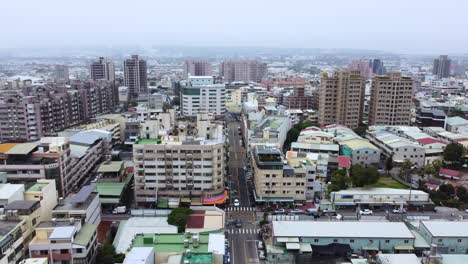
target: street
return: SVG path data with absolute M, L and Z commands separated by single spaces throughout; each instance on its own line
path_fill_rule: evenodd
M 228 222 L 226 225 L 226 232 L 230 246 L 231 263 L 259 263 L 256 242 L 258 238 L 259 229 L 256 223 L 256 214 L 255 209 L 251 203 L 249 197 L 249 192 L 246 181 L 244 168 L 245 164 L 245 151 L 241 143 L 241 138 L 239 135 L 239 122 L 232 117 L 228 115 L 226 119 L 228 131 L 229 149 L 228 168 L 229 166 L 228 185 L 230 189 L 230 204 L 226 210 L 228 217 Z M 233 204 L 234 199 L 239 199 L 239 207 Z M 238 221 L 239 219 L 242 226 L 236 226 L 233 221 Z

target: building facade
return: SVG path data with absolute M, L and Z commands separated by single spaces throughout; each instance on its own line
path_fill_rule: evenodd
M 448 78 L 450 75 L 451 60 L 448 57 L 448 55 L 440 55 L 439 58 L 434 59 L 433 68 L 432 74 L 436 76 L 438 78 L 436 79 Z
M 133 100 L 137 99 L 140 94 L 148 94 L 147 71 L 147 64 L 146 60 L 141 59 L 138 55 L 132 55 L 131 58 L 124 61 L 124 86 L 128 87 L 128 94 L 129 100 Z
M 389 73 L 385 76 L 377 76 L 372 79 L 371 98 L 369 112 L 369 125 L 410 125 L 411 121 L 412 98 L 414 91 L 414 80 L 408 77 L 404 77 L 399 73 Z
M 319 91 L 319 124 L 321 125 L 340 124 L 351 128 L 355 128 L 359 126 L 362 120 L 364 103 L 365 83 L 365 79 L 361 76 L 359 71 L 336 71 L 333 76 L 328 76 L 328 74 L 323 74 L 321 80 Z
M 209 62 L 202 60 L 186 60 L 184 63 L 184 72 L 185 76 L 211 76 L 212 74 L 212 70 L 211 65 Z
M 226 111 L 226 93 L 224 84 L 215 84 L 213 76 L 194 76 L 189 78 L 186 86 L 182 88 L 181 95 L 181 113 L 185 116 L 195 116 L 200 113 L 211 113 L 215 115 L 224 115 Z
M 101 80 L 114 81 L 115 79 L 115 70 L 114 65 L 112 61 L 108 59 L 103 57 L 99 57 L 96 61 L 92 62 L 90 66 L 90 76 L 92 80 Z
M 228 82 L 228 83 L 240 81 L 245 82 L 261 82 L 267 73 L 267 65 L 268 64 L 253 60 L 237 60 L 235 61 L 225 61 L 220 64 L 220 75 L 224 77 L 224 82 Z

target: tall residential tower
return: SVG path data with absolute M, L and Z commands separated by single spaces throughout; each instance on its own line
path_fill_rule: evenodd
M 108 59 L 103 57 L 99 57 L 96 61 L 92 62 L 90 66 L 90 75 L 92 80 L 103 80 L 114 81 L 115 77 L 115 72 L 114 65 L 112 61 Z
M 319 91 L 319 125 L 340 124 L 351 128 L 355 128 L 359 126 L 362 120 L 365 90 L 365 78 L 362 77 L 359 71 L 337 71 L 331 76 L 325 73 L 322 76 Z
M 148 94 L 147 77 L 147 65 L 146 61 L 141 59 L 138 55 L 132 55 L 131 58 L 124 61 L 124 86 L 128 87 L 128 95 L 130 100 L 134 100 L 137 99 L 139 94 Z
M 410 125 L 411 119 L 412 97 L 414 89 L 414 80 L 408 77 L 402 77 L 400 73 L 389 73 L 385 76 L 377 76 L 372 79 L 371 98 L 369 112 L 369 125 L 397 125 L 404 126 Z
M 212 70 L 211 66 L 207 61 L 199 60 L 186 60 L 184 64 L 184 72 L 186 76 L 208 76 L 212 75 Z
M 448 55 L 440 55 L 439 58 L 438 58 L 434 60 L 433 69 L 433 75 L 436 75 L 438 79 L 447 78 L 449 77 L 450 73 L 451 60 L 448 57 Z

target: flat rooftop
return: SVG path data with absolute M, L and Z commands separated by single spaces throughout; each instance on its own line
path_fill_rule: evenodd
M 43 191 L 41 190 L 49 184 L 47 183 L 36 183 L 32 185 L 27 191 L 30 192 L 38 192 Z
M 424 225 L 429 232 L 430 232 L 432 236 L 437 237 L 463 237 L 468 238 L 468 222 L 464 221 L 421 221 L 421 225 Z
M 92 192 L 83 203 L 73 203 L 73 197 L 77 194 L 72 194 L 67 196 L 63 201 L 63 205 L 58 205 L 52 210 L 54 211 L 58 211 L 77 210 L 86 210 L 91 203 L 96 197 L 98 195 L 96 192 Z
M 19 191 L 23 189 L 24 191 L 24 185 L 22 184 L 13 184 L 7 183 L 5 184 L 0 184 L 0 199 L 8 199 L 14 194 Z
M 328 222 L 306 221 L 273 221 L 273 237 L 320 237 L 325 238 L 329 237 L 366 238 L 401 238 L 414 239 L 414 235 L 410 231 L 404 223 L 396 222 Z
M 364 194 L 375 195 L 384 195 L 388 194 L 393 195 L 409 195 L 411 191 L 411 195 L 426 195 L 428 194 L 424 192 L 419 190 L 417 190 L 401 189 L 387 188 L 351 188 L 353 189 L 341 190 L 333 193 L 340 195 L 360 195 Z
M 20 220 L 14 221 L 15 220 L 11 221 L 9 220 L 7 221 L 3 220 L 1 221 L 0 222 L 0 240 L 6 235 L 21 222 Z

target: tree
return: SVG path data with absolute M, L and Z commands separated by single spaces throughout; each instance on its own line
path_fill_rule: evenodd
M 432 175 L 437 176 L 440 170 L 443 166 L 443 161 L 441 160 L 434 160 L 432 163 L 432 165 L 434 169 L 434 174 Z
M 168 216 L 168 220 L 167 220 L 169 224 L 174 225 L 178 227 L 178 232 L 180 233 L 185 231 L 187 220 L 192 211 L 190 208 L 180 207 L 178 208 L 174 208 Z
M 285 152 L 289 150 L 292 142 L 296 142 L 302 130 L 313 125 L 311 121 L 309 120 L 305 120 L 295 125 L 288 131 L 285 142 L 283 145 L 283 151 Z
M 328 187 L 328 191 L 330 192 L 342 190 L 348 188 L 349 184 L 349 179 L 346 175 L 346 170 L 340 169 L 342 170 L 337 170 L 332 173 L 331 182 L 331 183 Z
M 352 130 L 358 135 L 362 137 L 365 137 L 366 133 L 366 132 L 368 128 L 367 126 L 359 126 L 356 128 Z
M 96 263 L 105 264 L 107 264 L 122 263 L 126 255 L 122 254 L 116 254 L 115 251 L 115 247 L 110 243 L 105 243 L 103 246 L 98 248 L 97 256 L 96 259 Z
M 447 161 L 453 162 L 457 163 L 460 162 L 464 153 L 464 149 L 462 145 L 457 143 L 449 143 L 445 148 L 443 154 L 444 159 Z
M 461 186 L 457 188 L 457 196 L 459 200 L 465 203 L 468 203 L 468 193 L 466 189 L 462 186 Z
M 447 197 L 451 197 L 454 196 L 455 192 L 455 191 L 454 187 L 450 184 L 443 184 L 439 186 L 439 190 L 438 191 L 445 194 Z
M 413 165 L 410 160 L 407 159 L 406 158 L 400 166 L 400 177 L 404 180 L 408 182 L 410 182 L 410 178 L 409 178 L 411 171 Z
M 351 166 L 351 171 L 350 173 L 351 181 L 354 187 L 362 187 L 368 185 L 370 185 L 376 183 L 379 179 L 380 175 L 378 173 L 377 169 L 373 167 L 368 167 L 366 168 L 359 164 L 356 164 Z
M 389 174 L 389 173 L 393 168 L 393 159 L 392 157 L 388 157 L 386 160 L 385 165 L 385 169 L 387 173 L 388 176 Z
M 453 109 L 449 111 L 449 115 L 452 117 L 458 116 L 459 117 L 465 118 L 464 112 L 459 108 L 453 108 Z
M 422 170 L 424 178 L 425 177 L 429 175 L 434 175 L 435 173 L 435 169 L 433 165 L 431 164 L 426 164 L 423 168 Z

